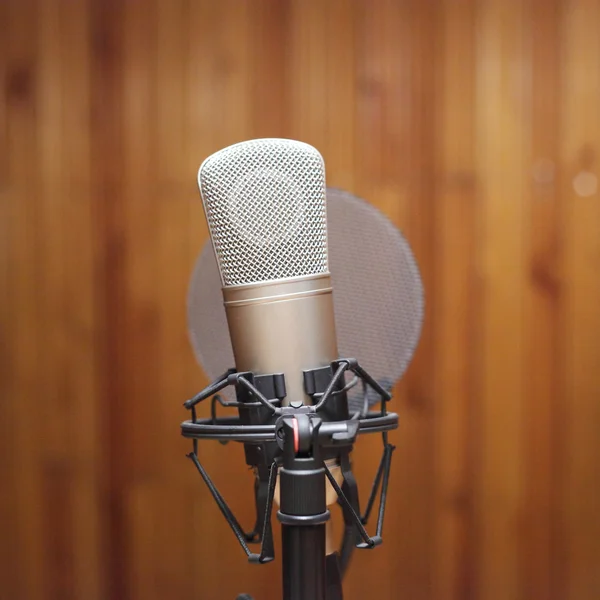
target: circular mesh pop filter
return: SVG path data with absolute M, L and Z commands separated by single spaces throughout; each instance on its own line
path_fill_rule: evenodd
M 334 292 L 334 305 L 339 357 L 355 358 L 388 391 L 402 377 L 412 358 L 420 337 L 424 311 L 423 287 L 419 271 L 408 242 L 396 227 L 378 210 L 364 201 L 344 191 L 327 188 L 328 256 Z M 207 241 L 195 265 L 188 296 L 188 319 L 191 342 L 198 360 L 209 378 L 213 379 L 235 365 L 222 298 L 220 277 L 211 244 Z M 352 411 L 361 409 L 363 401 L 362 386 L 356 386 L 348 393 Z M 370 392 L 369 403 L 374 404 L 379 398 Z

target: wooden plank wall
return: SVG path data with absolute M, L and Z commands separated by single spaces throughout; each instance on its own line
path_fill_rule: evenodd
M 157 600 L 183 598 L 228 599 L 245 590 L 262 600 L 279 598 L 279 565 L 249 566 L 189 462 L 177 426 L 186 416 L 180 403 L 207 382 L 194 361 L 186 335 L 185 298 L 191 268 L 207 234 L 195 183 L 196 168 L 209 153 L 242 139 L 273 136 L 298 138 L 319 147 L 327 163 L 328 183 L 367 198 L 403 228 L 415 251 L 427 291 L 426 325 L 415 360 L 398 389 L 394 407 L 401 413 L 384 547 L 356 555 L 345 589 L 348 600 L 594 600 L 600 597 L 600 206 L 597 178 L 600 168 L 600 0 L 3 0 L 0 4 L 0 263 L 1 283 L 0 406 L 0 598 L 10 600 Z M 251 522 L 250 479 L 239 448 L 207 444 L 202 457 L 245 523 Z M 356 458 L 358 476 L 372 475 L 377 444 L 363 441 Z

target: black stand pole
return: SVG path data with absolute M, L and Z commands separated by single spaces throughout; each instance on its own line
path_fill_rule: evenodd
M 326 504 L 326 479 L 324 466 L 320 456 L 318 438 L 319 424 L 313 424 L 307 414 L 283 418 L 280 433 L 284 440 L 283 465 L 280 471 L 280 510 L 277 517 L 282 524 L 283 593 L 283 600 L 327 600 L 327 588 L 325 532 L 325 524 L 330 516 Z
M 326 600 L 325 555 L 325 530 L 324 525 L 304 526 L 282 525 L 282 532 L 283 572 L 284 600 Z

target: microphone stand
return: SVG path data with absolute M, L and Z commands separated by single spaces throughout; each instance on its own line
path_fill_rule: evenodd
M 343 600 L 342 573 L 349 557 L 343 548 L 341 559 L 336 553 L 326 556 L 326 523 L 330 517 L 326 499 L 326 484 L 328 480 L 335 491 L 343 511 L 346 530 L 343 546 L 371 549 L 382 543 L 382 532 L 393 447 L 387 440 L 387 431 L 397 428 L 398 415 L 387 413 L 385 403 L 392 397 L 353 358 L 334 361 L 328 371 L 328 385 L 319 384 L 314 397 L 319 399 L 315 405 L 278 406 L 285 395 L 285 382 L 281 374 L 255 376 L 251 373 L 240 373 L 230 370 L 183 405 L 192 411 L 192 419 L 181 424 L 182 436 L 193 439 L 193 450 L 188 456 L 193 462 L 250 561 L 261 564 L 273 560 L 274 554 L 270 520 L 278 472 L 280 476 L 280 509 L 277 514 L 282 531 L 283 600 Z M 247 462 L 256 466 L 259 476 L 255 490 L 257 503 L 257 523 L 253 531 L 245 533 L 198 459 L 198 439 L 244 442 Z M 360 516 L 356 483 L 350 471 L 349 453 L 358 434 L 382 432 L 384 450 L 364 517 Z M 334 409 L 342 397 L 346 404 L 343 374 L 349 369 L 364 382 L 365 408 L 362 413 L 333 421 L 328 407 Z M 380 486 L 381 490 L 376 535 L 371 538 L 364 528 Z M 381 412 L 367 413 L 366 389 L 367 384 L 381 396 Z M 341 488 L 327 466 L 326 459 L 340 455 L 344 481 Z M 211 418 L 198 420 L 195 406 L 209 396 L 213 397 Z M 216 417 L 216 402 L 240 409 L 240 417 Z M 223 402 L 216 393 L 229 385 L 235 385 L 238 402 Z M 305 376 L 306 388 L 311 392 L 322 371 L 314 370 Z M 260 554 L 252 553 L 247 544 L 261 542 Z M 252 600 L 247 594 L 237 599 Z M 265 425 L 265 413 L 272 415 Z
M 283 600 L 326 600 L 326 576 L 325 523 L 330 517 L 326 504 L 325 479 L 324 463 L 320 458 L 318 442 L 316 438 L 320 423 L 313 424 L 306 414 L 284 418 L 276 433 L 283 438 L 283 466 L 280 472 L 280 509 L 277 516 L 282 526 Z
M 277 516 L 282 525 L 282 543 L 284 600 L 343 600 L 340 574 L 336 554 L 326 557 L 326 522 L 331 518 L 326 503 L 326 478 L 332 476 L 322 457 L 322 447 L 338 444 L 350 444 L 355 440 L 359 425 L 357 420 L 348 426 L 348 422 L 325 423 L 313 414 L 295 411 L 292 415 L 281 418 L 276 430 L 277 437 L 283 440 L 283 466 L 280 472 L 280 509 Z

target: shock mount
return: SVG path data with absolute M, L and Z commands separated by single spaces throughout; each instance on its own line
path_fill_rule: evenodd
M 304 389 L 314 404 L 284 404 L 286 393 L 285 376 L 280 373 L 263 375 L 229 370 L 183 405 L 191 412 L 191 419 L 181 423 L 181 435 L 192 440 L 192 451 L 188 454 L 251 563 L 268 563 L 275 558 L 271 519 L 278 475 L 280 493 L 278 517 L 282 531 L 283 600 L 343 600 L 342 581 L 354 548 L 373 549 L 381 543 L 393 447 L 388 440 L 388 432 L 398 427 L 398 414 L 387 412 L 386 405 L 392 395 L 369 375 L 355 359 L 338 359 L 326 367 L 303 371 Z M 244 443 L 246 463 L 255 470 L 256 521 L 253 529 L 246 533 L 201 463 L 198 454 L 198 441 L 203 439 Z M 361 515 L 357 483 L 351 469 L 350 454 L 358 434 L 382 433 L 383 451 L 365 510 Z M 325 526 L 330 517 L 326 499 L 327 481 L 335 491 L 343 515 L 344 530 L 339 551 L 326 555 Z M 361 382 L 364 402 L 360 410 L 349 414 L 347 391 Z M 370 536 L 365 528 L 379 493 L 379 507 L 375 535 Z M 211 398 L 211 417 L 197 419 L 196 406 Z M 369 387 L 380 397 L 379 411 L 369 411 Z M 229 385 L 235 387 L 236 401 L 225 401 L 218 393 Z M 238 408 L 238 416 L 217 416 L 217 406 Z M 339 465 L 342 477 L 341 486 L 329 467 L 334 462 Z M 345 372 L 351 372 L 355 377 L 346 385 Z M 250 550 L 250 545 L 260 545 L 257 553 Z M 237 600 L 252 600 L 250 596 L 243 594 Z

